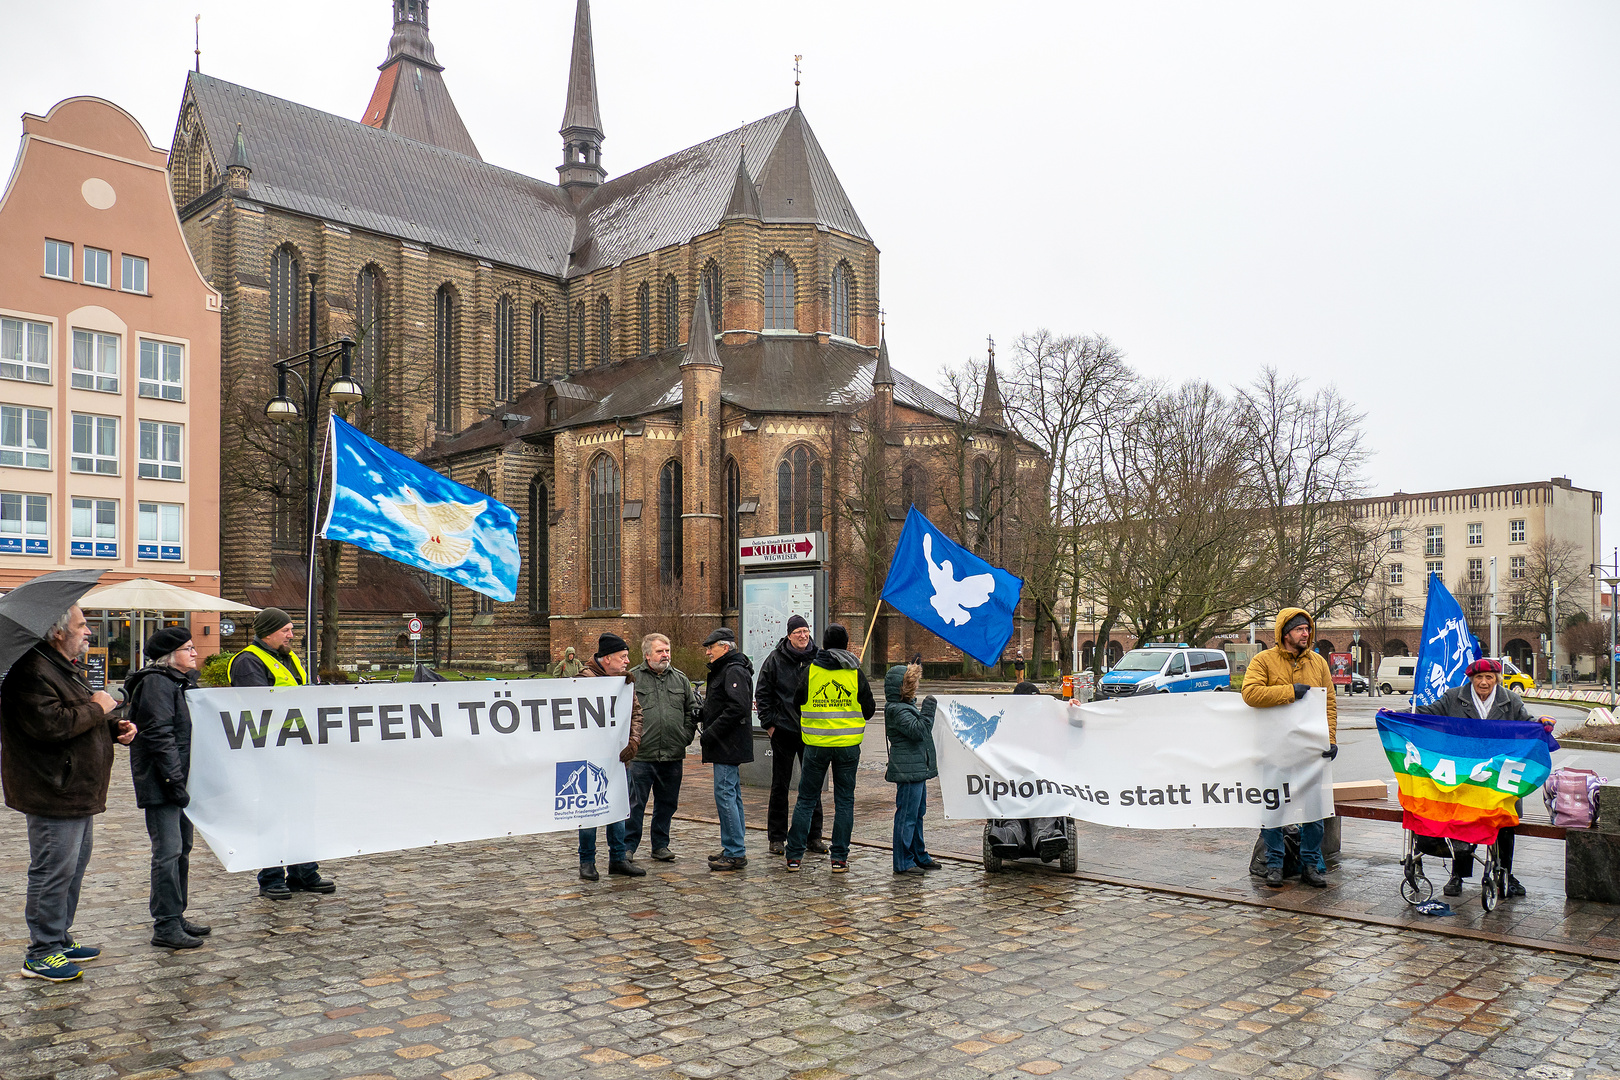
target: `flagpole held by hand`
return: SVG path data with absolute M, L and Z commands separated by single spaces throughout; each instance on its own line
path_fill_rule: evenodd
M 864 664 L 865 655 L 869 641 L 875 628 L 875 624 L 880 613 L 884 602 L 882 598 L 880 597 L 874 609 L 873 615 L 862 643 L 859 659 Z

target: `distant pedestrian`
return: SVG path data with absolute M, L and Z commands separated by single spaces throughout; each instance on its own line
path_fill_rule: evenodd
M 752 706 L 752 664 L 748 657 L 737 650 L 734 633 L 724 626 L 711 632 L 702 643 L 709 661 L 701 721 L 702 761 L 713 765 L 713 784 L 723 850 L 708 859 L 711 871 L 734 871 L 747 866 L 744 812 L 740 790 L 740 765 L 753 761 Z
M 770 854 L 783 854 L 789 826 L 788 797 L 795 762 L 802 762 L 804 744 L 800 732 L 799 712 L 795 695 L 807 669 L 817 652 L 808 623 L 803 616 L 795 614 L 788 621 L 786 634 L 761 664 L 755 688 L 755 700 L 759 721 L 771 740 L 772 770 L 767 819 L 767 835 Z M 823 841 L 823 810 L 818 798 L 812 817 L 806 850 L 824 855 L 827 849 Z
M 805 747 L 798 796 L 785 848 L 786 870 L 798 871 L 807 845 L 811 818 L 829 769 L 833 778 L 834 823 L 830 846 L 831 872 L 847 872 L 849 843 L 853 828 L 854 797 L 864 729 L 875 712 L 875 700 L 858 658 L 848 650 L 848 629 L 835 622 L 826 628 L 822 648 L 806 670 L 805 679 L 795 695 Z
M 1013 668 L 1015 676 L 1015 682 L 1022 683 L 1026 681 L 1026 664 L 1022 647 L 1020 646 L 1016 652 L 1013 664 Z
M 915 700 L 922 673 L 920 665 L 893 665 L 885 675 L 886 702 L 884 717 L 888 748 L 887 780 L 896 785 L 896 804 L 892 840 L 893 873 L 920 875 L 939 866 L 927 852 L 923 834 L 927 781 L 938 776 L 936 750 L 932 734 L 937 702 L 931 694 L 918 705 Z
M 629 647 L 623 638 L 613 632 L 605 632 L 600 635 L 595 654 L 590 662 L 584 665 L 578 677 L 586 678 L 597 677 L 622 678 L 633 686 L 636 680 L 629 672 Z M 609 874 L 630 877 L 645 876 L 646 871 L 630 861 L 626 841 L 626 822 L 622 820 L 605 825 L 609 855 Z M 578 829 L 579 876 L 583 881 L 598 881 L 600 876 L 596 866 L 597 828 L 592 826 Z M 621 763 L 630 763 L 638 753 L 643 735 L 644 713 L 639 695 L 632 694 L 631 723 L 628 742 L 618 755 Z
M 586 665 L 577 658 L 575 646 L 568 646 L 565 650 L 564 657 L 551 666 L 551 674 L 556 677 L 567 678 L 579 677 Z
M 670 849 L 670 824 L 678 807 L 685 754 L 695 735 L 698 706 L 695 690 L 686 675 L 671 663 L 671 643 L 664 634 L 652 633 L 641 639 L 643 662 L 632 670 L 636 697 L 643 714 L 643 730 L 639 751 L 629 764 L 630 806 L 623 836 L 627 860 L 633 861 L 642 836 L 644 816 L 649 799 L 654 803 L 651 828 L 651 856 L 658 861 L 672 861 L 677 857 Z
M 197 685 L 198 659 L 189 629 L 168 626 L 149 637 L 144 650 L 148 664 L 125 679 L 125 697 L 138 734 L 130 746 L 130 762 L 137 807 L 143 808 L 151 846 L 149 909 L 154 925 L 151 944 L 177 950 L 199 947 L 212 928 L 183 917 L 188 902 L 189 856 L 193 846 L 193 826 L 186 813 L 193 726 L 184 694 Z

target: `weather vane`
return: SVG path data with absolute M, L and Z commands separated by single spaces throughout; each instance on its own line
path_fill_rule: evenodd
M 200 73 L 200 21 L 201 15 L 197 14 L 194 18 L 194 42 L 195 70 Z
M 794 54 L 795 94 L 795 106 L 797 107 L 799 103 L 800 74 L 801 74 L 800 62 L 802 59 L 802 54 Z

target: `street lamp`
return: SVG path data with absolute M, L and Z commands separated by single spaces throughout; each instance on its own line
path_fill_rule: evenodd
M 332 406 L 343 407 L 364 400 L 364 387 L 352 377 L 353 340 L 347 336 L 317 345 L 317 273 L 309 274 L 308 351 L 274 362 L 278 380 L 276 396 L 265 404 L 265 416 L 274 423 L 291 424 L 302 417 L 306 427 L 305 466 L 306 521 L 308 529 L 304 646 L 311 682 L 319 682 L 319 659 L 312 654 L 318 640 L 315 634 L 314 589 L 317 530 L 314 446 L 319 435 L 320 401 L 323 389 Z M 302 404 L 289 394 L 289 376 L 296 380 L 303 397 Z M 335 363 L 339 365 L 336 378 L 327 385 Z
M 1600 573 L 1610 571 L 1601 563 L 1592 564 L 1589 577 L 1600 581 L 1610 590 L 1610 606 L 1608 619 L 1610 634 L 1608 652 L 1610 670 L 1611 712 L 1616 706 L 1616 644 L 1617 605 L 1620 605 L 1620 548 L 1616 548 L 1614 571 L 1599 577 Z

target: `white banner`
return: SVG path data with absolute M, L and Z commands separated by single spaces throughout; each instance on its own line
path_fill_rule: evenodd
M 946 818 L 1069 817 L 1110 826 L 1140 828 L 1259 828 L 1319 820 L 1334 815 L 1330 763 L 1321 755 L 1328 746 L 1325 691 L 1318 688 L 1293 705 L 1252 709 L 1235 693 L 1185 693 L 1068 705 L 1046 696 L 940 696 L 934 731 Z
M 617 757 L 628 741 L 634 687 L 618 678 L 339 685 L 253 689 L 205 688 L 187 694 L 193 725 L 189 816 L 228 872 L 465 841 L 595 826 L 623 820 L 628 814 L 626 770 Z

